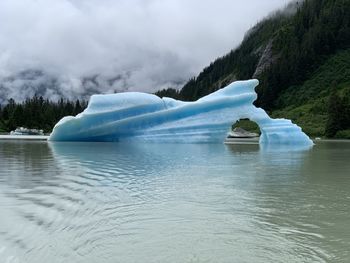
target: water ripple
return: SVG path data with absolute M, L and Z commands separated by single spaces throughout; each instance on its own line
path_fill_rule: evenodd
M 256 146 L 226 147 L 222 145 L 133 145 L 101 143 L 59 143 L 55 144 L 35 143 L 0 142 L 0 262 L 102 262 L 314 262 L 340 262 L 349 257 L 350 238 L 345 230 L 349 221 L 350 200 L 346 198 L 350 179 L 345 173 L 350 167 L 345 157 L 350 153 L 350 147 L 342 149 L 343 154 L 330 154 L 333 148 L 319 147 L 311 151 L 293 152 L 275 152 L 262 151 Z M 336 160 L 335 165 L 343 168 L 331 169 L 332 160 Z M 334 171 L 330 177 L 329 170 Z

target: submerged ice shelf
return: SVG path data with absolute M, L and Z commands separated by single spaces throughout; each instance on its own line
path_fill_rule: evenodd
M 222 89 L 215 92 L 194 102 L 185 102 L 167 98 L 162 99 L 154 95 L 134 92 L 106 95 L 93 95 L 86 110 L 75 117 L 70 116 L 62 118 L 55 126 L 49 140 L 54 141 L 116 141 L 139 140 L 146 141 L 195 143 L 205 142 L 223 142 L 229 128 L 237 120 L 247 118 L 257 123 L 261 131 L 260 144 L 288 144 L 309 145 L 313 144 L 307 135 L 302 132 L 301 128 L 286 119 L 271 119 L 264 110 L 253 105 L 257 97 L 254 89 L 260 83 L 256 80 L 236 81 Z

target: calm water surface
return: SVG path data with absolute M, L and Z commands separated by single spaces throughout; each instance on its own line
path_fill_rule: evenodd
M 350 262 L 350 143 L 320 143 L 310 150 L 288 151 L 258 149 L 259 145 L 191 145 L 151 144 L 135 145 L 100 143 L 69 143 L 7 142 L 1 141 L 0 146 L 0 262 L 36 263 L 47 262 L 263 262 Z

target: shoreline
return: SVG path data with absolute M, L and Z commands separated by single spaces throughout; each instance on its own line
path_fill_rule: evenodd
M 350 141 L 350 139 L 312 139 L 312 140 L 314 143 L 319 142 L 342 142 L 349 143 Z
M 12 135 L 8 134 L 10 135 L 0 135 L 0 141 L 5 140 L 22 140 L 39 141 L 47 141 L 49 137 L 48 135 Z
M 14 141 L 18 140 L 19 141 L 23 141 L 27 140 L 32 141 L 48 141 L 49 135 L 13 135 L 7 134 L 9 135 L 2 135 L 4 134 L 0 135 L 0 142 L 2 141 L 6 141 L 10 140 Z M 225 144 L 259 144 L 259 138 L 255 138 L 249 139 L 250 138 L 240 139 L 231 138 L 227 138 L 222 142 Z M 327 142 L 346 143 L 350 143 L 350 139 L 312 139 L 312 141 L 316 144 L 319 142 Z

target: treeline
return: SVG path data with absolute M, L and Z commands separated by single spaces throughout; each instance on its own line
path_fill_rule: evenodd
M 69 101 L 71 100 L 61 99 L 55 102 L 41 97 L 34 96 L 34 97 L 23 102 L 18 103 L 11 99 L 3 106 L 0 105 L 0 131 L 6 132 L 10 132 L 18 127 L 22 127 L 40 129 L 44 130 L 45 133 L 49 133 L 58 121 L 65 116 L 74 116 L 80 113 L 87 107 L 87 102 L 83 100 Z
M 260 79 L 260 84 L 257 88 L 258 98 L 255 104 L 271 113 L 277 111 L 285 113 L 281 117 L 286 117 L 291 108 L 296 108 L 305 105 L 304 109 L 295 110 L 296 121 L 304 120 L 304 127 L 308 125 L 303 115 L 309 115 L 313 126 L 320 124 L 317 135 L 333 137 L 340 131 L 350 129 L 350 122 L 347 110 L 350 106 L 347 98 L 348 94 L 341 94 L 343 89 L 347 89 L 346 85 L 349 85 L 349 63 L 332 63 L 337 67 L 338 71 L 331 69 L 338 76 L 329 78 L 321 82 L 312 81 L 316 85 L 312 87 L 304 84 L 313 78 L 320 66 L 337 54 L 345 57 L 350 47 L 350 0 L 305 0 L 294 2 L 295 12 L 279 12 L 274 15 L 263 20 L 250 30 L 239 47 L 210 64 L 196 77 L 189 80 L 181 90 L 168 89 L 157 92 L 156 95 L 161 97 L 165 96 L 188 101 L 196 100 L 226 86 L 232 81 L 256 78 Z M 311 116 L 320 107 L 328 121 Z M 306 105 L 314 103 L 310 112 L 306 112 Z M 330 96 L 331 90 L 337 90 L 331 98 Z M 329 99 L 329 107 L 326 106 Z M 320 97 L 324 98 L 323 103 Z M 336 79 L 335 83 L 332 79 Z
M 157 92 L 157 95 L 177 98 L 190 101 L 196 100 L 217 90 L 236 80 L 252 78 L 257 68 L 259 61 L 267 46 L 272 44 L 270 58 L 271 64 L 257 76 L 260 80 L 260 84 L 257 90 L 259 96 L 256 104 L 267 110 L 272 110 L 277 107 L 276 102 L 280 92 L 293 85 L 298 85 L 307 79 L 315 70 L 322 63 L 332 54 L 341 49 L 346 49 L 350 47 L 350 0 L 306 0 L 295 3 L 297 11 L 294 15 L 290 15 L 286 12 L 279 12 L 256 25 L 245 38 L 240 46 L 226 55 L 218 59 L 207 67 L 196 77 L 189 80 L 180 91 L 168 89 Z
M 278 106 L 276 102 L 280 93 L 284 90 L 294 85 L 299 85 L 309 78 L 320 65 L 331 55 L 335 54 L 338 50 L 350 48 L 350 1 L 346 0 L 305 0 L 298 9 L 297 13 L 285 22 L 283 26 L 276 31 L 273 42 L 273 47 L 274 53 L 278 55 L 279 59 L 260 76 L 261 84 L 257 90 L 259 96 L 257 104 L 268 110 L 272 110 Z

